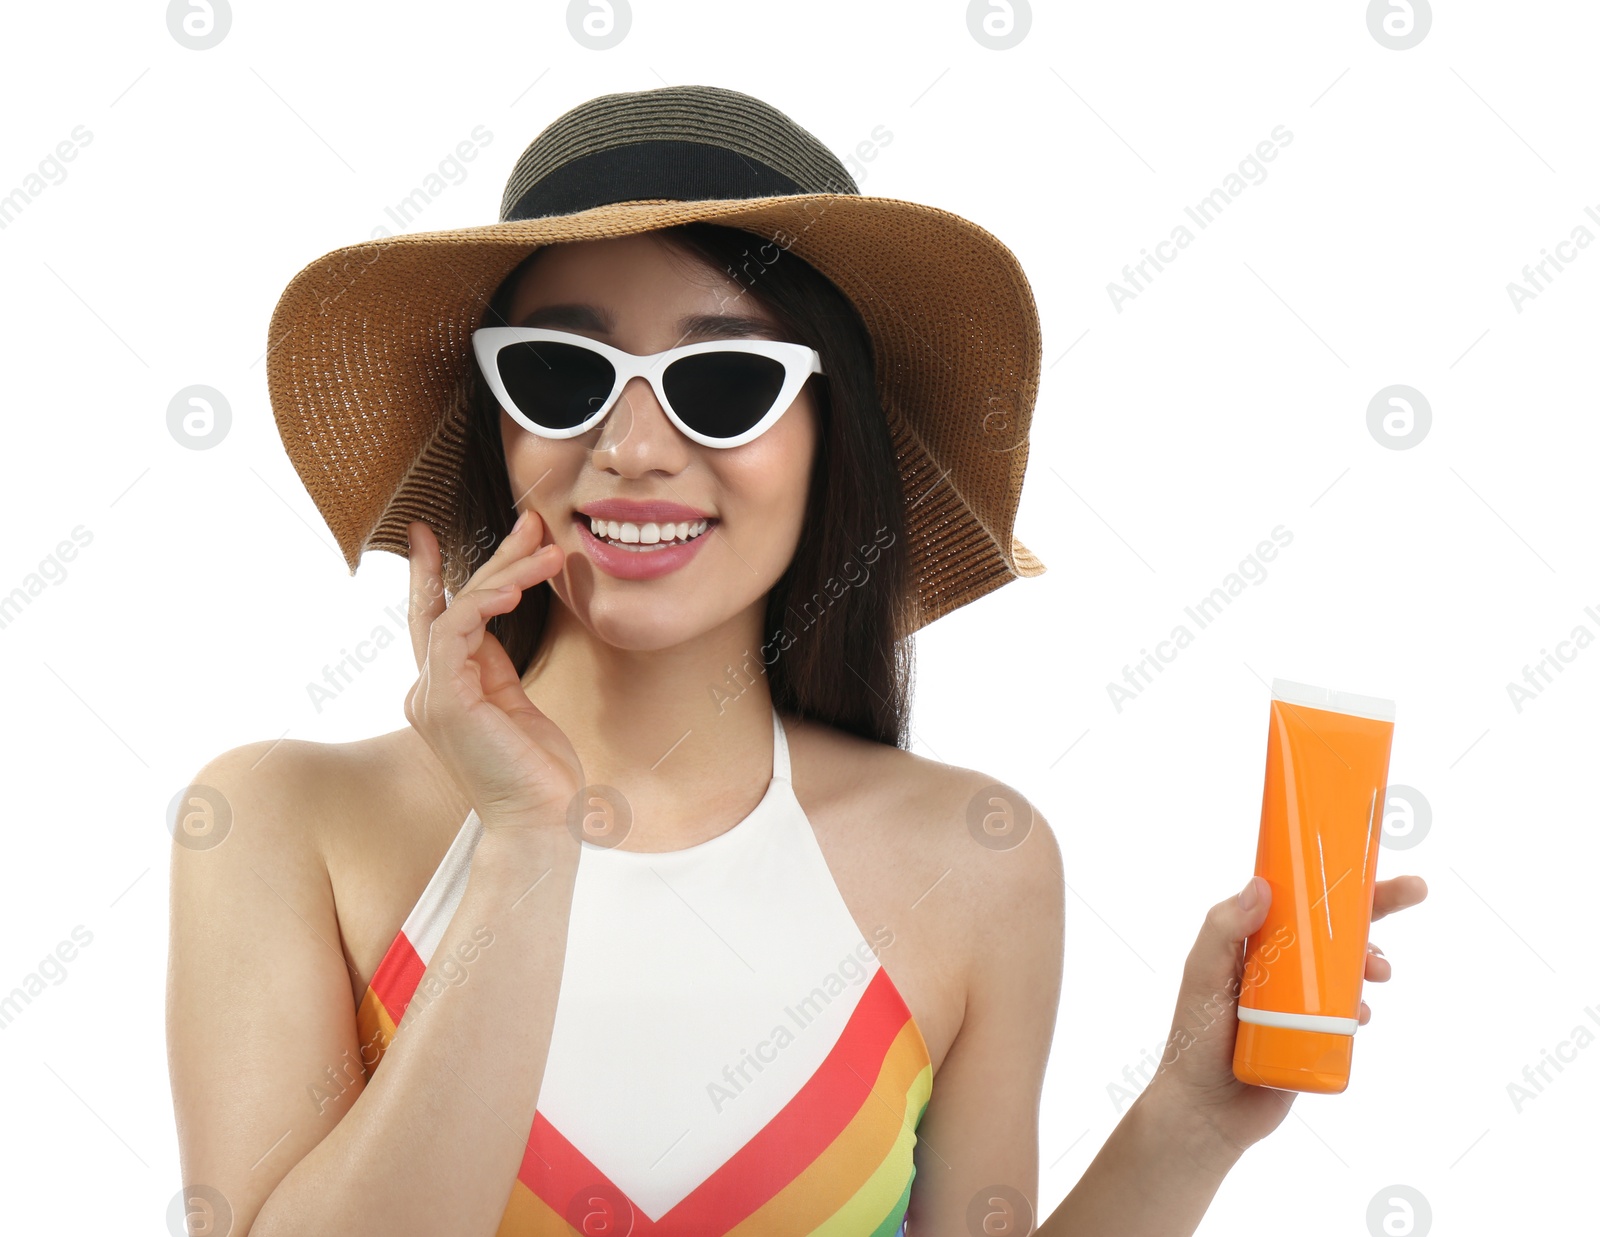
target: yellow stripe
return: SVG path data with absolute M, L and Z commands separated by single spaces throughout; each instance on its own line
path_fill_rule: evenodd
M 880 1220 L 904 1189 L 911 1161 L 905 1149 L 914 1139 L 912 1125 L 931 1090 L 932 1071 L 915 1022 L 909 1017 L 891 1044 L 875 1083 L 855 1116 L 825 1150 L 790 1183 L 728 1233 L 726 1237 L 767 1237 L 770 1233 L 851 1232 L 849 1219 L 835 1224 L 839 1217 L 857 1216 L 853 1235 L 863 1231 L 856 1207 L 882 1197 L 881 1209 L 872 1222 Z M 839 1197 L 866 1164 L 877 1166 L 871 1178 L 840 1208 Z
M 893 1148 L 871 1177 L 851 1199 L 830 1219 L 813 1230 L 812 1237 L 856 1237 L 880 1224 L 905 1191 L 915 1140 L 914 1123 L 931 1092 L 932 1070 L 931 1064 L 922 1069 L 906 1095 L 904 1117 Z

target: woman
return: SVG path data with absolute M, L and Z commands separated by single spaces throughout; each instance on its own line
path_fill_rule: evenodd
M 908 633 L 1010 578 L 1043 570 L 1009 534 L 1037 368 L 1036 325 L 1006 332 L 979 280 L 1018 277 L 997 242 L 951 215 L 930 275 L 971 293 L 934 309 L 870 267 L 912 261 L 862 246 L 862 222 L 907 207 L 811 195 L 855 190 L 826 149 L 782 114 L 735 92 L 692 86 L 594 99 L 545 130 L 513 171 L 499 228 L 456 232 L 426 285 L 416 237 L 365 248 L 301 274 L 274 319 L 273 399 L 285 441 L 348 556 L 407 537 L 417 681 L 405 700 L 409 728 L 353 745 L 253 744 L 218 757 L 196 779 L 232 811 L 225 845 L 175 849 L 169 1035 L 188 1204 L 249 1233 L 912 1233 L 920 1237 L 1029 1232 L 1037 1185 L 1039 1093 L 1060 994 L 1063 912 L 1061 856 L 1049 827 L 1014 791 L 904 751 Z M 1232 1162 L 1283 1119 L 1289 1096 L 1233 1080 L 1231 1016 L 1165 1065 L 1041 1233 L 1190 1233 Z M 1213 906 L 1187 964 L 1179 1011 L 1238 985 L 1241 941 L 1266 915 L 1262 897 Z M 411 415 L 394 378 L 364 424 L 339 419 L 385 381 L 371 357 L 410 355 L 412 383 L 461 381 L 459 408 L 417 418 L 402 448 L 387 436 Z M 410 350 L 356 335 L 353 321 L 454 319 L 471 310 L 476 331 Z M 985 350 L 1025 349 L 1006 382 L 970 368 L 975 342 L 938 356 L 939 327 L 976 320 Z M 983 410 L 981 456 L 941 442 L 941 401 Z M 1421 898 L 1418 879 L 1380 883 L 1374 918 Z M 329 325 L 345 316 L 338 363 L 318 359 Z M 902 410 L 918 355 L 928 395 Z M 977 529 L 980 566 L 951 550 Z

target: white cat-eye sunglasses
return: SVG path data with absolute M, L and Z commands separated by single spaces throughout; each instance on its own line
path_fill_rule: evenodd
M 502 408 L 525 429 L 547 438 L 564 439 L 583 434 L 605 418 L 629 380 L 645 376 L 670 421 L 688 438 L 707 447 L 732 448 L 753 440 L 775 424 L 792 404 L 811 373 L 823 373 L 818 352 L 807 346 L 789 342 L 749 339 L 705 341 L 640 356 L 574 333 L 541 327 L 480 327 L 471 338 L 479 367 Z

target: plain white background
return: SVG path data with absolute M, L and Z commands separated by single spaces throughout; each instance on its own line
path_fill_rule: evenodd
M 1600 582 L 1594 550 L 1598 246 L 1556 248 L 1581 226 L 1600 237 L 1594 9 L 1584 4 L 1440 6 L 1424 39 L 1397 51 L 1370 33 L 1364 4 L 1037 6 L 1025 38 L 1005 51 L 978 42 L 962 3 L 733 6 L 636 0 L 627 37 L 601 52 L 572 37 L 564 5 L 235 5 L 227 36 L 207 51 L 181 46 L 159 4 L 21 7 L 8 15 L 0 194 L 21 190 L 0 233 L 0 327 L 8 392 L 0 595 L 53 575 L 0 629 L 8 797 L 0 991 L 19 985 L 80 924 L 93 939 L 0 1034 L 11 1229 L 159 1233 L 179 1182 L 163 1033 L 169 801 L 216 752 L 263 737 L 337 742 L 398 727 L 415 666 L 390 607 L 406 597 L 404 560 L 378 553 L 351 579 L 282 450 L 268 407 L 262 358 L 276 295 L 316 255 L 367 236 L 479 125 L 493 138 L 411 225 L 414 231 L 492 222 L 513 160 L 547 122 L 593 94 L 697 82 L 748 91 L 785 110 L 843 157 L 881 125 L 892 135 L 862 176 L 863 192 L 937 204 L 979 222 L 1014 250 L 1031 279 L 1043 322 L 1044 365 L 1018 533 L 1049 567 L 931 626 L 917 642 L 916 751 L 991 774 L 1030 795 L 1062 839 L 1068 885 L 1065 990 L 1041 1108 L 1041 1205 L 1046 1214 L 1070 1189 L 1118 1120 L 1108 1087 L 1167 1034 L 1182 964 L 1206 911 L 1252 872 L 1272 676 L 1396 699 L 1392 778 L 1426 799 L 1432 825 L 1415 846 L 1382 850 L 1378 875 L 1423 874 L 1431 897 L 1372 931 L 1395 966 L 1358 1038 L 1348 1092 L 1299 1098 L 1280 1131 L 1245 1155 L 1199 1229 L 1203 1233 L 1367 1234 L 1369 1204 L 1397 1184 L 1422 1192 L 1438 1233 L 1547 1232 L 1583 1215 L 1600 1090 L 1600 969 L 1594 964 L 1595 754 Z M 1107 690 L 1281 524 L 1293 542 L 1134 699 L 1117 708 Z M 193 383 L 224 394 L 232 425 L 214 448 L 189 450 L 168 432 L 168 402 Z M 1396 450 L 1368 430 L 1369 401 L 1395 383 L 1423 394 L 1432 422 L 1420 443 Z M 378 625 L 401 637 L 319 712 L 306 686 Z M 1120 308 L 1107 286 L 1186 221 L 1195 240 Z M 1259 179 L 1226 180 L 1278 125 L 1292 135 Z M 1183 208 L 1234 182 L 1243 186 L 1212 226 L 1198 229 Z M 1507 287 L 1548 253 L 1571 257 L 1519 305 Z M 1548 654 L 1561 673 L 1519 705 L 1507 688 Z M 1547 1054 L 1568 1058 L 1520 1105 L 1507 1088 Z M 80 125 L 91 136 L 68 164 L 39 166 Z M 76 529 L 85 545 L 61 569 L 41 566 Z

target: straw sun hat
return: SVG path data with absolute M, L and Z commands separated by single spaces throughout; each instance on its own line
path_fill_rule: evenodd
M 266 375 L 275 421 L 290 458 L 353 573 L 367 548 L 408 555 L 407 523 L 422 519 L 437 531 L 450 526 L 468 424 L 471 336 L 497 286 L 530 252 L 549 243 L 617 237 L 698 220 L 743 229 L 796 254 L 832 281 L 859 311 L 873 342 L 876 381 L 902 479 L 916 629 L 1016 578 L 1040 575 L 1045 566 L 1013 536 L 1040 370 L 1040 326 L 1031 288 L 1013 253 L 988 231 L 952 213 L 909 201 L 862 195 L 846 168 L 821 142 L 777 109 L 744 93 L 704 85 L 600 95 L 561 115 L 532 141 L 510 172 L 497 223 L 370 240 L 336 249 L 305 267 L 283 291 L 271 319 Z

